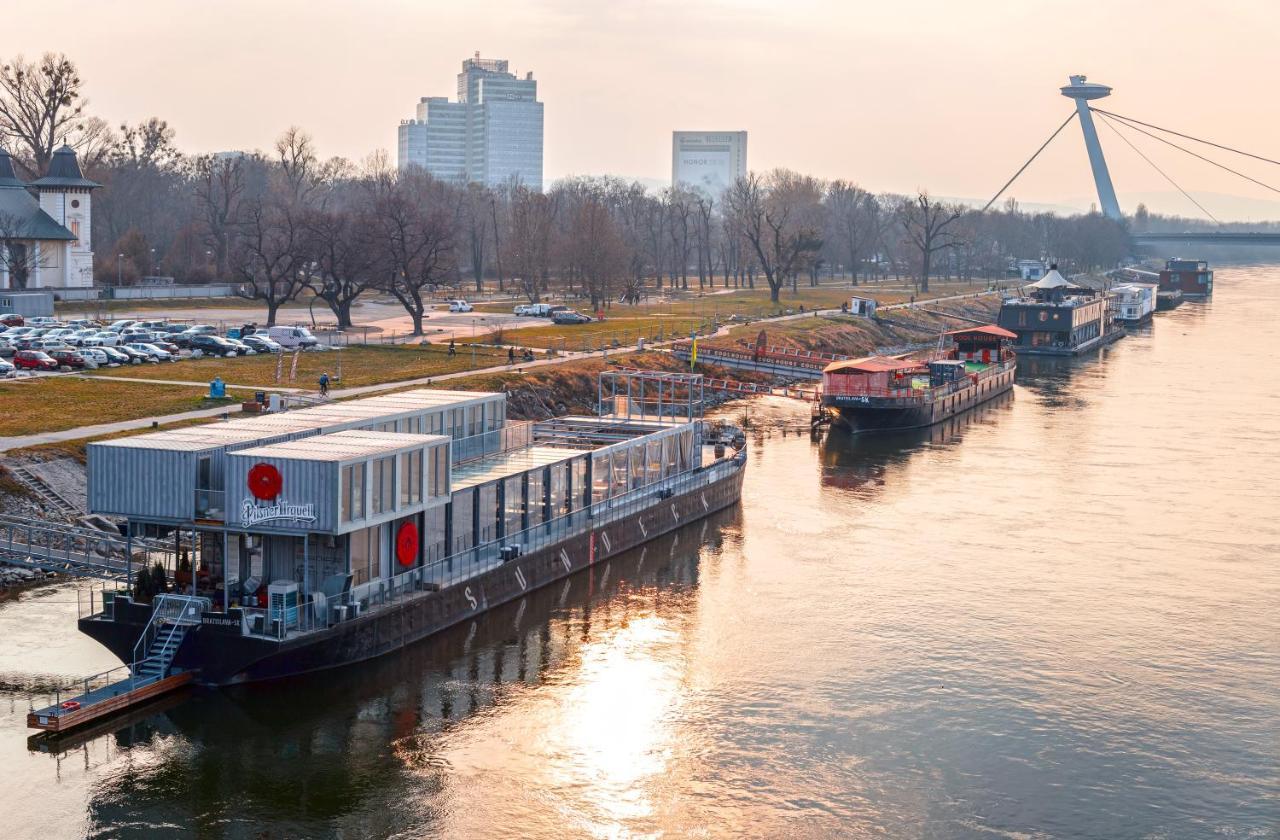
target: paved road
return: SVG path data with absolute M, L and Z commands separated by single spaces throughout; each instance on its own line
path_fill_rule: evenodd
M 0 438 L 0 452 L 43 444 L 76 440 L 83 438 L 147 428 L 155 424 L 166 424 L 188 420 L 219 417 L 230 410 L 225 407 L 209 409 L 81 427 L 27 436 Z M 358 387 L 332 390 L 331 397 L 337 399 L 366 395 L 401 388 L 432 384 L 474 375 L 554 365 L 574 359 L 586 358 L 597 354 L 577 352 L 540 359 L 533 362 L 498 366 Z M 993 293 L 977 292 L 923 300 L 916 303 L 905 303 L 878 307 L 884 311 L 912 308 L 918 306 L 954 300 L 980 297 Z M 798 313 L 754 321 L 752 325 L 787 321 L 824 314 L 839 314 L 839 309 Z M 608 352 L 613 354 L 634 351 L 635 346 L 623 346 Z M 716 336 L 727 334 L 737 324 L 727 324 L 717 331 Z M 271 387 L 266 390 L 298 392 L 302 389 L 286 389 Z M 171 384 L 194 384 L 204 388 L 208 383 L 166 383 Z M 649 343 L 648 348 L 660 345 Z M 257 390 L 249 386 L 236 386 Z

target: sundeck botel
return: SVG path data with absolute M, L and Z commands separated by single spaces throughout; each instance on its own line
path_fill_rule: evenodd
M 701 418 L 700 376 L 630 371 L 641 386 L 601 393 L 603 414 L 518 423 L 506 421 L 504 394 L 417 390 L 252 419 L 89 444 L 89 501 L 94 512 L 125 517 L 131 540 L 172 544 L 175 568 L 165 570 L 170 591 L 157 595 L 117 593 L 104 599 L 101 611 L 79 622 L 80 630 L 101 642 L 130 666 L 132 685 L 188 672 L 195 684 L 220 685 L 275 678 L 351 663 L 387 653 L 738 501 L 745 465 L 742 453 L 724 447 Z M 147 556 L 130 550 L 130 557 L 141 566 Z

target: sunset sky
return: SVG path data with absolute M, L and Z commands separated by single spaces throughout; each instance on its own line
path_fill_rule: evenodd
M 460 61 L 477 51 L 535 73 L 546 109 L 545 165 L 548 181 L 565 175 L 606 173 L 654 179 L 669 178 L 672 129 L 746 129 L 752 169 L 786 166 L 825 177 L 846 177 L 874 190 L 908 191 L 921 186 L 940 196 L 988 198 L 1068 114 L 1072 105 L 1056 92 L 1074 72 L 1116 88 L 1104 108 L 1272 157 L 1280 157 L 1280 117 L 1273 102 L 1280 80 L 1274 37 L 1280 30 L 1280 4 L 1274 0 L 1070 2 L 1055 0 L 914 0 L 910 2 L 718 0 L 522 0 L 518 2 L 244 2 L 192 3 L 146 0 L 84 4 L 65 16 L 41 0 L 8 0 L 0 57 L 62 50 L 82 68 L 93 113 L 116 123 L 158 116 L 170 121 L 185 151 L 264 148 L 291 123 L 311 131 L 322 153 L 360 159 L 376 148 L 394 151 L 396 123 L 410 116 L 420 95 L 452 95 Z M 1011 191 L 1022 201 L 1088 206 L 1094 195 L 1079 130 L 1071 125 Z M 1259 204 L 1205 197 L 1204 204 L 1225 218 L 1259 215 L 1277 196 L 1137 135 L 1133 141 L 1185 187 L 1198 194 L 1229 193 Z M 1166 212 L 1198 212 L 1103 125 L 1099 127 L 1122 203 L 1129 210 L 1141 196 Z M 1278 167 L 1216 155 L 1266 182 L 1280 182 Z

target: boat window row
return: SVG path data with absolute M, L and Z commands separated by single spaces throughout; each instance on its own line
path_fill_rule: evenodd
M 376 458 L 371 461 L 346 465 L 341 468 L 339 492 L 340 522 L 347 523 L 384 514 L 419 504 L 425 499 L 444 497 L 449 494 L 449 447 L 445 443 L 390 456 Z

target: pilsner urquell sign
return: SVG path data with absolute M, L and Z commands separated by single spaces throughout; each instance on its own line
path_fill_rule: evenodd
M 250 469 L 247 480 L 247 485 L 252 497 L 245 498 L 242 504 L 241 525 L 255 525 L 270 522 L 289 521 L 303 523 L 308 523 L 316 520 L 314 503 L 291 504 L 280 498 L 283 480 L 279 470 L 271 464 L 259 463 Z

